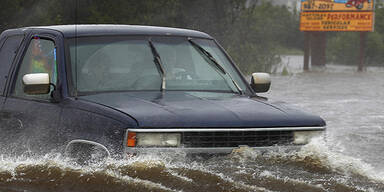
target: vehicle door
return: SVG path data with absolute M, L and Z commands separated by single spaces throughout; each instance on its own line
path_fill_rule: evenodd
M 0 141 L 5 141 L 10 129 L 13 129 L 13 127 L 9 127 L 9 125 L 15 125 L 17 128 L 18 122 L 11 122 L 15 119 L 9 119 L 9 114 L 3 111 L 3 105 L 5 101 L 6 85 L 9 76 L 10 70 L 15 59 L 17 52 L 22 41 L 25 35 L 21 33 L 19 34 L 16 33 L 11 35 L 9 34 L 2 36 L 0 40 Z M 4 149 L 0 146 L 0 150 Z
M 44 153 L 51 149 L 56 147 L 57 140 L 59 119 L 61 111 L 60 103 L 52 102 L 51 94 L 58 82 L 58 54 L 56 38 L 52 35 L 33 34 L 26 38 L 25 49 L 19 53 L 21 56 L 14 70 L 12 83 L 10 82 L 6 100 L 3 107 L 3 112 L 8 114 L 9 121 L 7 125 L 10 129 L 6 133 L 8 152 L 16 152 L 16 154 L 32 152 L 34 154 L 38 152 Z M 32 73 L 48 73 L 52 84 L 50 92 L 47 94 L 33 95 L 26 94 L 23 89 L 23 76 Z

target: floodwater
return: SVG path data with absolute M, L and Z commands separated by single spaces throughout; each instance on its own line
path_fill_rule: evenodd
M 156 154 L 136 157 L 125 160 L 110 159 L 106 162 L 83 167 L 71 163 L 57 154 L 48 154 L 44 156 L 11 158 L 3 154 L 0 158 L 0 191 L 22 192 L 37 191 L 41 192 L 48 191 L 203 191 L 217 192 L 222 191 L 270 191 L 283 192 L 290 191 L 301 192 L 333 191 L 344 192 L 357 191 L 380 192 L 384 190 L 384 139 L 384 68 L 369 68 L 363 73 L 356 73 L 354 67 L 349 67 L 328 65 L 326 69 L 315 72 L 301 73 L 299 57 L 284 58 L 282 66 L 288 69 L 289 74 L 284 76 L 276 74 L 272 78 L 273 84 L 270 92 L 262 95 L 268 97 L 273 101 L 285 101 L 290 105 L 321 116 L 328 122 L 326 139 L 316 139 L 296 152 L 278 151 L 262 153 L 256 151 L 246 150 L 226 156 L 213 157 L 208 159 L 191 158 L 185 158 L 185 154 Z

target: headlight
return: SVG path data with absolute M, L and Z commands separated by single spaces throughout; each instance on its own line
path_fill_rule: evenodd
M 180 145 L 181 135 L 182 134 L 176 133 L 136 133 L 136 146 L 141 147 L 176 147 Z
M 295 131 L 294 134 L 294 139 L 293 143 L 296 144 L 301 145 L 308 144 L 312 138 L 320 136 L 323 134 L 323 131 Z

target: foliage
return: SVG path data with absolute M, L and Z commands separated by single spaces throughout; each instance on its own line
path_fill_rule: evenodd
M 349 32 L 341 33 L 339 32 L 333 37 L 328 38 L 327 51 L 327 60 L 328 62 L 332 62 L 338 64 L 349 64 L 353 65 L 357 63 L 358 59 L 359 47 L 359 34 L 357 33 L 353 33 Z
M 230 54 L 243 71 L 247 73 L 258 71 L 268 71 L 272 65 L 280 62 L 279 51 L 290 49 L 302 49 L 302 35 L 298 29 L 299 18 L 296 12 L 293 13 L 283 6 L 273 6 L 270 1 L 260 0 L 253 0 L 249 7 L 246 0 L 128 0 L 29 0 L 2 0 L 0 10 L 0 31 L 10 28 L 38 25 L 98 23 L 127 24 L 154 25 L 187 28 L 204 31 L 216 38 Z

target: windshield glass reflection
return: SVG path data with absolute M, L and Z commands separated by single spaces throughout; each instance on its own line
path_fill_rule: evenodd
M 195 39 L 196 43 L 211 54 L 217 62 L 228 74 L 220 72 L 217 67 L 213 66 L 210 62 L 212 62 L 203 55 L 184 37 L 157 37 L 151 38 L 151 42 L 159 55 L 161 63 L 156 61 L 148 39 L 137 37 L 133 38 L 121 37 L 92 37 L 90 38 L 79 38 L 75 43 L 74 39 L 70 41 L 70 52 L 72 67 L 73 80 L 78 91 L 82 93 L 93 92 L 120 91 L 155 90 L 159 90 L 163 87 L 167 90 L 206 91 L 231 92 L 238 92 L 238 86 L 245 90 L 246 88 L 239 75 L 225 56 L 217 46 L 214 41 L 205 39 Z M 162 76 L 160 66 L 164 69 L 164 74 L 166 85 L 162 86 Z

